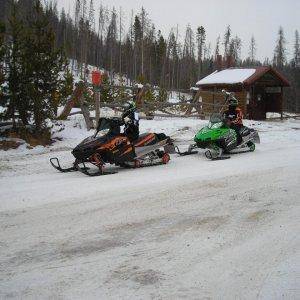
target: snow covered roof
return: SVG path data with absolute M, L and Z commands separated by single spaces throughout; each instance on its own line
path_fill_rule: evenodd
M 217 71 L 197 82 L 196 86 L 202 85 L 223 84 L 235 84 L 242 83 L 250 77 L 256 72 L 256 69 L 226 69 L 221 71 Z
M 197 82 L 196 86 L 215 85 L 225 85 L 242 84 L 249 85 L 253 84 L 263 76 L 267 73 L 270 73 L 277 81 L 279 86 L 283 86 L 287 87 L 291 85 L 288 80 L 280 73 L 273 68 L 269 66 L 259 66 L 261 67 L 249 68 L 231 68 L 220 71 L 217 71 Z

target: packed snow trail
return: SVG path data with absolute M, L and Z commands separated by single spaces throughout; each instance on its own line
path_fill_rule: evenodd
M 79 173 L 62 174 L 55 171 L 47 162 L 53 153 L 28 154 L 2 153 L 0 169 L 1 200 L 0 205 L 0 298 L 42 299 L 46 298 L 83 299 L 143 299 L 214 298 L 231 299 L 235 298 L 254 299 L 299 298 L 300 258 L 299 220 L 300 178 L 300 139 L 299 122 L 273 124 L 263 123 L 259 126 L 262 142 L 256 152 L 232 156 L 230 160 L 213 162 L 205 159 L 202 154 L 182 158 L 174 156 L 168 165 L 134 170 L 119 170 L 119 174 L 95 178 L 88 178 Z M 68 159 L 69 153 L 61 148 L 53 149 L 55 154 Z M 163 122 L 155 126 L 167 126 Z M 146 126 L 153 124 L 150 120 Z

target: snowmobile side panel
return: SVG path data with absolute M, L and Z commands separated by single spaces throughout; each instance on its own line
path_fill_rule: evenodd
M 169 138 L 166 139 L 161 141 L 153 145 L 143 147 L 139 147 L 135 148 L 136 156 L 136 158 L 140 158 L 148 154 L 153 151 L 162 147 L 163 147 L 168 144 Z
M 131 168 L 139 168 L 152 166 L 159 165 L 167 164 L 170 160 L 170 158 L 169 154 L 165 153 L 163 153 L 162 157 L 157 156 L 153 157 L 149 157 L 141 159 L 136 159 L 136 160 L 132 162 L 128 162 L 124 164 L 126 167 Z

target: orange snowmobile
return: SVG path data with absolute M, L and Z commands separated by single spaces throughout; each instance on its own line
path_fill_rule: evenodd
M 135 168 L 163 164 L 167 164 L 170 159 L 169 153 L 174 153 L 175 149 L 171 138 L 162 133 L 147 133 L 140 135 L 136 141 L 131 142 L 128 137 L 121 133 L 120 127 L 123 125 L 123 121 L 117 118 L 100 118 L 98 127 L 94 135 L 85 139 L 77 146 L 73 149 L 72 153 L 76 160 L 71 168 L 62 168 L 57 157 L 51 158 L 49 163 L 56 169 L 62 172 L 68 172 L 79 171 L 90 176 L 96 176 L 117 173 L 104 170 L 105 164 L 114 164 L 117 166 L 128 168 Z M 96 166 L 96 171 L 90 171 L 88 164 Z

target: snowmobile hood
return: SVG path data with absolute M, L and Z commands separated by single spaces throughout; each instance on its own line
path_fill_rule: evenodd
M 107 140 L 107 135 L 99 137 L 91 136 L 86 138 L 76 146 L 76 148 L 78 147 L 91 146 L 93 144 L 97 145 L 98 147 L 98 145 L 106 142 Z
M 215 141 L 225 136 L 229 133 L 230 129 L 229 128 L 216 126 L 216 128 L 208 126 L 206 126 L 199 131 L 194 138 L 195 143 L 196 142 L 211 141 Z
M 96 148 L 98 148 L 101 144 L 105 143 L 107 139 L 104 135 L 104 137 L 97 137 L 91 136 L 84 139 L 84 140 L 73 149 L 72 153 L 76 159 L 84 159 L 89 157 L 94 153 Z
M 81 142 L 80 142 L 78 146 L 80 146 L 91 143 L 91 142 L 95 142 L 96 140 L 97 139 L 93 136 L 91 136 L 86 138 Z

